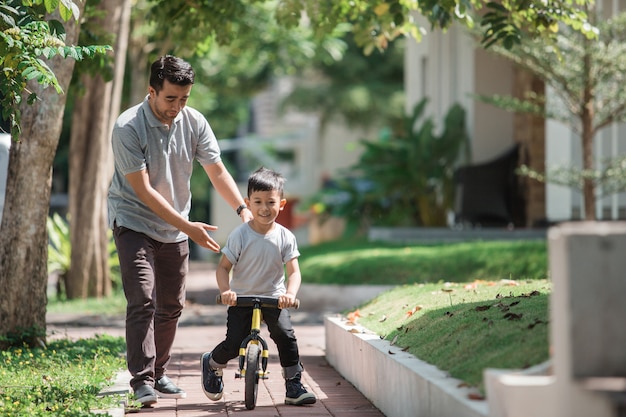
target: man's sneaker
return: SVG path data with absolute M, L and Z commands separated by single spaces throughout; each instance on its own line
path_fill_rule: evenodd
M 207 352 L 202 355 L 201 362 L 202 386 L 205 395 L 210 399 L 214 401 L 221 399 L 223 392 L 223 382 L 222 377 L 223 373 L 222 369 L 214 369 L 210 366 L 211 352 Z
M 154 389 L 157 391 L 157 395 L 162 398 L 181 399 L 186 398 L 186 392 L 180 388 L 175 385 L 167 376 L 163 375 L 155 383 Z
M 152 386 L 148 385 L 142 385 L 134 390 L 134 396 L 135 400 L 142 404 L 142 407 L 149 407 L 157 402 L 157 396 Z
M 316 398 L 314 394 L 307 391 L 301 383 L 301 373 L 297 373 L 293 378 L 287 379 L 285 381 L 286 389 L 286 393 L 285 404 L 290 405 L 300 405 L 313 404 L 316 402 Z

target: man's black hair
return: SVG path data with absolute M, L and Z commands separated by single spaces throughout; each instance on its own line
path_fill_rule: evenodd
M 272 191 L 276 190 L 280 192 L 280 197 L 283 199 L 285 178 L 280 173 L 264 167 L 261 167 L 250 175 L 248 181 L 248 192 L 247 190 L 248 198 L 254 191 Z
M 151 65 L 150 86 L 158 92 L 163 88 L 164 79 L 173 84 L 184 86 L 194 83 L 195 78 L 195 74 L 190 64 L 180 58 L 171 55 L 167 55 L 159 58 Z

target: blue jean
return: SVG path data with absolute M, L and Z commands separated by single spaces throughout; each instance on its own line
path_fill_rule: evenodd
M 130 384 L 133 388 L 146 384 L 154 386 L 154 381 L 164 375 L 171 356 L 171 349 L 185 300 L 185 279 L 188 271 L 189 246 L 188 241 L 176 243 L 161 243 L 147 236 L 124 227 L 116 226 L 113 231 L 119 257 L 123 288 L 127 300 L 126 325 L 127 364 L 132 377 Z

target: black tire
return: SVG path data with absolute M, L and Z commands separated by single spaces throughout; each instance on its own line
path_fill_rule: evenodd
M 249 343 L 246 352 L 246 362 L 245 385 L 245 405 L 248 410 L 254 409 L 256 405 L 258 390 L 260 360 L 261 350 L 259 344 Z

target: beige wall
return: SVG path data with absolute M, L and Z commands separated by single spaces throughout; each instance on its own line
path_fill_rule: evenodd
M 320 140 L 318 145 L 320 160 L 318 166 L 317 178 L 320 179 L 327 175 L 335 176 L 342 170 L 356 163 L 361 155 L 363 148 L 360 143 L 361 138 L 371 142 L 378 138 L 378 130 L 367 131 L 362 129 L 356 129 L 337 123 L 329 125 Z
M 430 99 L 427 111 L 439 125 L 452 104 L 461 103 L 468 117 L 467 126 L 472 146 L 472 162 L 484 162 L 497 156 L 513 144 L 513 116 L 509 113 L 473 99 L 472 94 L 511 94 L 513 86 L 513 72 L 510 64 L 489 54 L 475 44 L 468 34 L 457 25 L 453 25 L 445 34 L 440 31 L 427 32 L 420 42 L 408 42 L 405 63 L 407 110 L 424 97 Z
M 474 102 L 470 95 L 474 90 L 474 60 L 473 43 L 469 36 L 457 26 L 453 25 L 445 34 L 438 30 L 425 33 L 421 41 L 408 40 L 405 59 L 405 86 L 407 99 L 406 110 L 409 115 L 413 110 L 414 106 L 424 98 L 428 98 L 428 104 L 425 110 L 426 117 L 431 117 L 438 128 L 442 127 L 443 120 L 451 106 L 458 103 L 465 109 L 467 116 L 468 132 L 473 139 L 474 107 Z M 422 18 L 416 17 L 425 28 L 431 26 Z
M 513 114 L 482 102 L 476 101 L 474 109 L 474 125 L 472 149 L 473 161 L 478 163 L 486 161 L 496 157 L 514 144 L 513 123 Z M 478 48 L 475 52 L 475 90 L 477 94 L 486 95 L 511 95 L 513 86 L 513 71 L 510 63 L 501 58 L 496 57 L 482 49 Z

